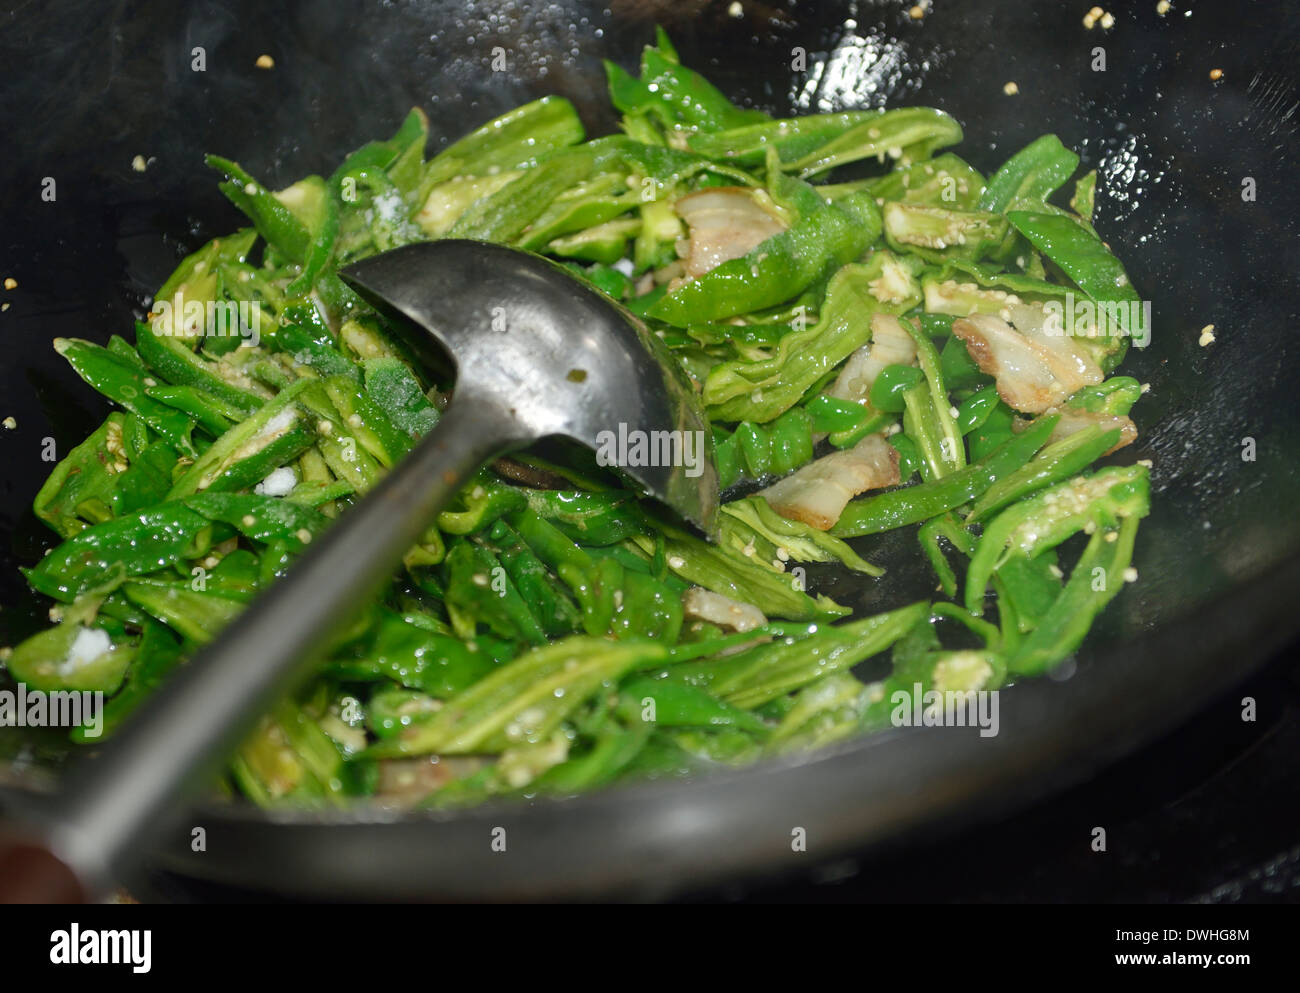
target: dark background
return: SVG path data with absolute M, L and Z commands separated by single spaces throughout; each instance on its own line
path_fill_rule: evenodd
M 594 135 L 612 126 L 600 77 L 601 56 L 631 66 L 657 20 L 669 29 L 686 63 L 704 71 L 735 99 L 783 113 L 911 103 L 942 105 L 968 129 L 959 152 L 987 173 L 1038 133 L 1054 131 L 1100 173 L 1097 224 L 1155 310 L 1153 347 L 1130 355 L 1122 370 L 1154 386 L 1134 412 L 1143 436 L 1122 458 L 1152 458 L 1155 511 L 1142 528 L 1135 560 L 1142 578 L 1110 607 L 1080 658 L 1078 674 L 1051 697 L 1063 716 L 1083 682 L 1164 697 L 1130 721 L 1123 738 L 1077 748 L 1113 757 L 1196 704 L 1203 708 L 1183 732 L 1051 805 L 942 847 L 877 852 L 853 881 L 815 891 L 894 898 L 1077 896 L 1192 899 L 1252 871 L 1296 845 L 1295 678 L 1284 660 L 1259 677 L 1260 722 L 1246 726 L 1236 717 L 1241 690 L 1219 685 L 1246 677 L 1267 652 L 1264 637 L 1221 638 L 1226 623 L 1251 632 L 1255 610 L 1296 604 L 1289 577 L 1294 567 L 1300 532 L 1296 510 L 1298 416 L 1295 163 L 1297 12 L 1283 3 L 1180 3 L 1163 19 L 1146 0 L 1118 13 L 1113 31 L 1082 28 L 1083 4 L 938 2 L 921 23 L 907 17 L 908 3 L 744 3 L 736 19 L 725 2 L 508 4 L 491 2 L 91 3 L 14 4 L 0 18 L 0 275 L 19 280 L 0 319 L 0 415 L 17 417 L 18 431 L 0 431 L 0 643 L 11 643 L 44 621 L 45 605 L 28 595 L 16 567 L 33 562 L 52 541 L 27 508 L 50 467 L 38 454 L 47 436 L 65 453 L 96 425 L 108 408 L 48 347 L 52 337 L 123 334 L 180 255 L 239 222 L 200 160 L 206 150 L 236 158 L 273 186 L 329 169 L 353 146 L 391 132 L 413 103 L 429 111 L 438 144 L 544 91 L 571 97 Z M 892 587 L 850 587 L 832 578 L 827 590 L 867 609 L 929 578 L 895 566 Z M 1116 661 L 1117 648 L 1181 626 L 1184 647 Z M 1106 861 L 1086 853 L 1087 827 L 1109 815 L 1122 825 Z M 1231 597 L 1234 611 L 1197 639 L 1196 625 Z M 1078 775 L 1039 776 L 1031 793 L 1052 792 Z M 488 71 L 495 45 L 508 49 L 509 72 Z M 1196 338 L 1203 324 L 1216 324 L 1218 343 L 1201 349 Z M 810 72 L 790 72 L 793 48 L 806 49 Z M 910 535 L 881 553 L 916 557 Z M 45 176 L 57 182 L 56 202 L 39 199 Z M 194 46 L 204 47 L 207 72 L 191 71 Z M 1240 199 L 1245 176 L 1256 180 L 1257 201 Z M 1093 72 L 1094 47 L 1105 48 L 1107 72 Z M 1245 437 L 1258 445 L 1254 463 L 1239 457 Z M 1217 660 L 1198 656 L 1196 641 L 1216 644 Z M 1297 627 L 1270 620 L 1269 641 Z M 253 68 L 263 52 L 276 59 L 272 71 Z M 150 162 L 145 174 L 130 169 L 135 154 Z M 758 898 L 803 891 L 745 890 Z

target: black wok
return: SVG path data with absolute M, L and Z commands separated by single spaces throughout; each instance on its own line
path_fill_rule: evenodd
M 1124 456 L 1154 460 L 1154 510 L 1138 537 L 1139 582 L 1115 601 L 1064 678 L 1025 683 L 1004 693 L 1000 735 L 984 739 L 965 729 L 894 731 L 823 752 L 685 783 L 646 783 L 564 801 L 489 807 L 456 814 L 268 813 L 241 805 L 211 805 L 187 822 L 207 829 L 206 852 L 191 853 L 187 826 L 157 864 L 196 877 L 303 896 L 396 898 L 657 897 L 739 873 L 798 871 L 849 849 L 895 843 L 1002 814 L 1082 779 L 1181 721 L 1249 673 L 1300 627 L 1295 592 L 1300 573 L 1299 467 L 1297 293 L 1292 265 L 1297 226 L 1295 61 L 1300 13 L 1281 4 L 1179 4 L 1163 18 L 1149 1 L 1119 13 L 1112 31 L 1082 27 L 1082 4 L 938 3 L 922 22 L 909 18 L 906 3 L 801 3 L 717 2 L 408 3 L 50 2 L 4 15 L 0 32 L 0 197 L 0 270 L 19 281 L 0 320 L 0 416 L 15 416 L 19 428 L 0 434 L 0 644 L 12 643 L 44 622 L 45 606 L 27 593 L 17 570 L 52 544 L 27 507 L 51 465 L 40 458 L 47 436 L 65 453 L 98 423 L 106 409 L 49 348 L 57 334 L 102 340 L 124 330 L 182 253 L 238 222 L 201 163 L 204 151 L 221 151 L 276 184 L 328 169 L 356 144 L 391 131 L 411 104 L 423 105 L 443 140 L 546 91 L 573 98 L 593 134 L 611 129 L 599 58 L 632 64 L 657 20 L 670 31 L 687 63 L 704 71 L 734 98 L 778 112 L 917 103 L 940 106 L 964 123 L 968 140 L 957 150 L 987 172 L 1037 134 L 1052 130 L 1100 171 L 1098 225 L 1153 308 L 1153 341 L 1124 367 L 1153 388 L 1134 412 L 1143 436 Z M 910 534 L 892 536 L 873 551 L 891 570 L 879 583 L 819 572 L 819 588 L 862 609 L 879 609 L 933 589 Z M 61 750 L 55 740 L 2 737 L 0 782 L 7 791 L 45 788 Z M 1199 329 L 1213 322 L 1218 342 L 1199 348 Z M 495 47 L 506 50 L 508 71 L 490 71 Z M 493 828 L 506 828 L 507 853 L 492 849 Z M 807 833 L 807 852 L 791 850 L 796 827 Z M 44 178 L 55 179 L 57 199 L 41 199 Z M 274 56 L 274 70 L 253 68 L 261 53 Z M 131 170 L 134 155 L 150 160 L 146 173 Z M 207 71 L 192 71 L 200 47 Z

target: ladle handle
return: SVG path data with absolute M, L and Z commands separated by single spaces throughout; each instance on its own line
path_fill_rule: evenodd
M 187 663 L 90 759 L 80 761 L 65 778 L 59 793 L 47 804 L 30 810 L 23 826 L 49 849 L 58 865 L 69 867 L 92 898 L 131 868 L 163 830 L 174 823 L 195 791 L 211 781 L 227 755 L 247 737 L 259 717 L 312 671 L 319 658 L 390 577 L 406 551 L 416 543 L 438 513 L 482 464 L 525 439 L 514 438 L 513 418 L 489 405 L 458 397 L 432 431 L 369 494 L 312 543 L 286 575 L 264 591 L 208 646 Z M 5 880 L 0 876 L 0 903 L 5 901 Z

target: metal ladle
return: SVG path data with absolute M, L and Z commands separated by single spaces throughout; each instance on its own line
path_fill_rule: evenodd
M 707 420 L 691 386 L 661 342 L 634 317 L 558 265 L 539 256 L 480 242 L 449 240 L 414 244 L 353 264 L 339 274 L 362 295 L 406 328 L 418 353 L 440 345 L 457 367 L 454 398 L 433 430 L 363 499 L 308 548 L 297 563 L 174 676 L 94 757 L 81 761 L 68 773 L 57 793 L 34 802 L 11 824 L 0 850 L 0 901 L 90 900 L 131 871 L 198 789 L 207 784 L 273 703 L 310 675 L 323 653 L 391 577 L 403 556 L 474 473 L 491 459 L 549 436 L 562 436 L 595 448 L 618 438 L 689 439 L 699 459 L 691 464 L 623 465 L 626 472 L 688 521 L 711 533 L 719 501 Z M 649 442 L 645 450 L 674 450 Z

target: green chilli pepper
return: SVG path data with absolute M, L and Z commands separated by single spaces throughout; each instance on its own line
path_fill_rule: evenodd
M 590 546 L 613 545 L 646 530 L 645 518 L 639 506 L 629 493 L 619 492 L 596 493 L 570 490 L 527 490 L 525 494 L 528 505 L 534 512 L 547 519 L 572 540 Z
M 219 438 L 200 456 L 193 463 L 177 481 L 168 495 L 169 499 L 183 497 L 208 487 L 225 472 L 242 460 L 252 457 L 279 438 L 288 434 L 304 420 L 294 403 L 311 384 L 306 379 L 287 388 L 265 403 L 251 416 L 235 425 Z
M 258 408 L 265 398 L 245 389 L 233 385 L 219 374 L 220 365 L 204 359 L 189 348 L 185 343 L 186 339 L 175 333 L 165 333 L 144 322 L 138 322 L 136 328 L 137 346 L 142 358 L 153 371 L 170 383 L 194 387 L 212 395 L 222 402 L 246 414 Z
M 498 752 L 514 744 L 539 741 L 549 736 L 564 718 L 601 687 L 649 661 L 663 658 L 664 647 L 640 642 L 616 642 L 577 636 L 535 648 L 481 679 L 466 690 L 450 699 L 432 720 L 405 729 L 390 740 L 369 750 L 372 756 L 437 753 L 446 754 Z
M 1091 222 L 1093 214 L 1097 173 L 1094 168 L 1080 178 L 1075 185 L 1075 189 L 1070 201 L 1070 206 L 1084 221 Z
M 1117 531 L 1099 528 L 1093 535 L 1063 589 L 1031 634 L 1026 637 L 1008 661 L 1008 671 L 1018 675 L 1037 675 L 1062 660 L 1079 646 L 1096 616 L 1118 593 L 1125 583 L 1125 573 L 1131 561 L 1138 522 L 1137 515 L 1122 518 Z
M 968 522 L 975 523 L 1019 499 L 1046 486 L 1056 483 L 1084 469 L 1111 448 L 1119 439 L 1119 429 L 1106 430 L 1097 425 L 1091 425 L 1045 447 L 1029 463 L 990 486 L 973 507 L 968 518 Z
M 198 426 L 214 437 L 220 436 L 244 416 L 244 412 L 236 409 L 198 388 L 189 386 L 158 386 L 146 388 L 146 396 L 178 409 L 193 418 Z
M 1142 304 L 1122 265 L 1096 235 L 1068 216 L 1012 210 L 1007 216 L 1011 223 L 1040 251 L 1066 274 L 1084 294 L 1102 307 L 1106 315 L 1104 334 L 1096 338 L 1081 337 L 1076 340 L 1099 351 L 1104 371 L 1108 371 L 1123 357 L 1130 337 L 1138 337 L 1144 329 L 1137 325 L 1142 319 L 1133 312 Z
M 976 614 L 981 612 L 986 587 L 992 574 L 1012 557 L 1033 558 L 1081 530 L 1113 527 L 1121 518 L 1145 516 L 1149 509 L 1149 478 L 1145 466 L 1103 468 L 1089 477 L 1077 477 L 1044 490 L 1009 507 L 989 523 L 972 558 L 965 595 L 967 609 Z
M 912 107 L 892 110 L 861 122 L 812 151 L 782 165 L 786 168 L 799 171 L 803 177 L 816 175 L 834 167 L 870 157 L 916 160 L 926 159 L 938 148 L 957 143 L 963 138 L 961 128 L 950 116 L 932 108 Z
M 641 78 L 635 81 L 639 86 L 630 86 L 624 75 L 611 74 L 611 96 L 616 107 L 626 113 L 648 112 L 658 118 L 667 126 L 681 125 L 694 130 L 717 131 L 768 119 L 761 111 L 738 109 L 715 87 L 700 75 L 677 62 L 674 53 L 665 52 L 661 47 L 646 46 L 641 61 Z
M 127 416 L 116 412 L 110 414 L 95 432 L 60 461 L 33 500 L 33 512 L 63 538 L 70 537 L 92 523 L 98 523 L 110 516 L 112 499 L 118 484 L 117 475 L 126 471 L 130 462 L 139 457 L 139 451 L 130 451 L 125 428 Z
M 899 453 L 899 479 L 901 484 L 908 481 L 920 470 L 921 462 L 921 454 L 915 441 L 903 433 L 896 433 L 887 438 L 888 443 Z
M 870 291 L 870 283 L 878 277 L 878 271 L 869 266 L 853 264 L 843 266 L 828 284 L 825 303 L 817 320 L 780 338 L 775 355 L 759 361 L 733 361 L 720 363 L 710 371 L 703 387 L 703 398 L 715 419 L 765 423 L 797 404 L 807 391 L 870 338 L 870 315 L 882 307 Z
M 163 501 L 170 488 L 173 475 L 178 464 L 178 454 L 167 442 L 159 440 L 147 446 L 124 472 L 114 478 L 114 484 L 109 501 L 112 516 L 119 516 L 141 510 Z
M 351 429 L 363 447 L 386 468 L 391 468 L 414 447 L 414 439 L 390 419 L 386 411 L 351 376 L 332 376 L 325 380 L 325 388 L 331 403 Z
M 169 632 L 166 626 L 151 619 L 144 619 L 142 623 L 143 630 L 122 686 L 104 705 L 101 725 L 97 730 L 92 726 L 84 724 L 73 732 L 72 741 L 81 744 L 94 744 L 113 733 L 149 695 L 157 689 L 182 658 L 182 646 Z
M 1013 557 L 1001 565 L 992 579 L 1000 603 L 1006 605 L 1008 617 L 1001 618 L 1006 626 L 1014 624 L 1018 635 L 1034 630 L 1055 601 L 1061 590 L 1060 573 L 1055 549 L 1050 549 L 1030 558 Z
M 448 231 L 450 237 L 506 242 L 511 242 L 518 238 L 556 196 L 585 180 L 616 158 L 616 150 L 607 143 L 590 142 L 575 148 L 562 148 L 552 152 L 497 191 L 473 203 Z
M 886 492 L 870 498 L 850 502 L 831 532 L 835 536 L 848 537 L 879 532 L 929 519 L 968 502 L 981 494 L 999 479 L 1024 465 L 1045 442 L 1058 418 L 1049 416 L 1039 419 L 1022 434 L 1010 438 L 986 458 L 941 479 Z
M 210 491 L 185 498 L 185 504 L 209 520 L 228 524 L 249 539 L 261 542 L 282 541 L 294 548 L 302 548 L 323 530 L 329 520 L 312 508 L 286 500 L 249 493 L 226 493 Z
M 741 602 L 751 603 L 765 614 L 797 620 L 822 619 L 844 615 L 848 610 L 824 595 L 808 596 L 796 575 L 777 570 L 751 560 L 739 552 L 713 545 L 685 533 L 665 528 L 664 555 L 668 568 L 686 581 Z M 654 542 L 644 535 L 633 539 L 643 551 L 652 552 Z
M 404 615 L 378 607 L 367 621 L 363 636 L 337 650 L 326 664 L 327 671 L 340 679 L 365 681 L 385 679 L 439 698 L 450 697 L 472 685 L 514 654 L 514 643 L 479 634 L 470 642 L 436 631 L 428 630 L 421 615 Z
M 1011 209 L 1041 209 L 1048 197 L 1065 183 L 1075 171 L 1079 163 L 1078 156 L 1064 147 L 1055 135 L 1048 134 L 1037 139 L 1008 159 L 989 180 L 979 204 L 980 210 L 1002 212 Z
M 943 536 L 958 552 L 968 556 L 974 551 L 975 537 L 964 528 L 952 513 L 948 512 L 932 519 L 918 530 L 918 541 L 938 576 L 941 588 L 945 595 L 951 597 L 956 595 L 958 583 L 955 574 L 940 547 L 938 539 Z
M 995 387 L 990 386 L 976 392 L 962 402 L 955 420 L 958 431 L 964 436 L 969 434 L 987 421 L 999 402 L 999 397 Z
M 651 316 L 679 327 L 716 320 L 780 304 L 794 297 L 833 267 L 842 266 L 859 256 L 880 232 L 880 213 L 869 194 L 856 194 L 829 205 L 808 186 L 799 200 L 802 205 L 799 219 L 792 227 L 769 238 L 743 257 L 727 261 L 665 296 L 648 310 Z
M 816 433 L 835 433 L 849 431 L 858 427 L 872 412 L 861 404 L 848 401 L 823 394 L 813 398 L 803 407 L 811 419 L 811 430 Z
M 949 152 L 930 159 L 915 162 L 905 167 L 901 166 L 882 176 L 863 181 L 865 186 L 878 199 L 903 201 L 968 210 L 976 209 L 979 205 L 980 192 L 985 186 L 984 176 L 959 157 Z
M 185 557 L 199 537 L 200 532 L 210 524 L 209 519 L 180 502 L 173 501 L 156 505 L 147 510 L 109 520 L 82 530 L 47 554 L 38 565 L 24 572 L 34 589 L 57 599 L 70 602 L 78 595 L 119 578 L 141 575 L 170 566 Z
M 581 626 L 581 612 L 562 585 L 523 541 L 519 535 L 503 521 L 498 521 L 492 525 L 489 537 L 503 567 L 549 636 L 553 637 L 573 632 Z
M 1142 394 L 1142 387 L 1135 378 L 1124 376 L 1114 376 L 1096 385 L 1084 387 L 1067 399 L 1063 405 L 1066 409 L 1075 409 L 1115 416 L 1127 415 Z
M 15 680 L 39 692 L 82 691 L 112 693 L 119 687 L 136 652 L 137 643 L 134 639 L 112 638 L 102 626 L 82 623 L 87 618 L 71 615 L 55 627 L 36 633 L 15 647 L 5 665 Z
M 922 383 L 925 377 L 921 369 L 912 365 L 892 364 L 883 368 L 872 385 L 870 393 L 871 406 L 880 411 L 891 413 L 901 413 L 905 406 L 903 394 Z
M 951 335 L 945 342 L 941 352 L 940 360 L 943 376 L 950 389 L 958 390 L 970 388 L 987 381 L 989 377 L 980 372 L 978 366 L 970 356 L 961 339 Z M 951 334 L 951 319 L 949 318 L 943 332 Z
M 102 394 L 136 415 L 181 452 L 192 456 L 196 453 L 191 437 L 195 422 L 182 412 L 148 397 L 146 392 L 151 384 L 146 374 L 135 365 L 100 346 L 78 339 L 56 338 L 53 343 L 56 351 L 69 361 L 80 377 Z
M 886 241 L 895 251 L 912 253 L 930 261 L 941 262 L 951 258 L 977 260 L 995 255 L 1004 244 L 1008 231 L 1007 219 L 999 214 L 981 211 L 959 210 L 925 204 L 893 201 L 882 207 L 883 230 Z
M 473 640 L 478 622 L 484 623 L 495 634 L 504 638 L 525 640 L 533 644 L 541 644 L 547 641 L 547 634 L 531 607 L 521 594 L 507 571 L 492 551 L 475 542 L 459 539 L 451 545 L 442 566 L 444 576 L 445 600 L 456 633 L 467 640 Z
M 751 709 L 833 672 L 844 671 L 887 648 L 928 612 L 928 603 L 917 604 L 836 626 L 824 627 L 802 639 L 782 639 L 751 649 L 723 662 L 724 673 L 708 684 L 708 691 L 734 706 Z
M 688 140 L 689 149 L 711 159 L 747 166 L 762 165 L 769 148 L 774 149 L 783 167 L 816 151 L 856 126 L 869 122 L 880 122 L 886 112 L 871 110 L 867 111 L 849 111 L 775 120 L 766 120 L 731 128 L 694 134 Z
M 762 496 L 757 495 L 723 504 L 720 541 L 732 548 L 767 561 L 780 560 L 782 553 L 795 562 L 821 562 L 838 561 L 852 570 L 875 576 L 883 575 L 885 570 L 864 560 L 846 542 L 800 521 L 791 520 L 777 514 Z
M 129 601 L 178 633 L 192 644 L 203 644 L 209 641 L 242 610 L 247 600 L 246 596 L 235 597 L 222 593 L 200 591 L 193 588 L 199 582 L 197 577 L 185 585 L 132 582 L 125 584 L 123 588 Z
M 291 208 L 280 196 L 268 190 L 237 163 L 219 156 L 208 155 L 204 161 L 227 178 L 218 186 L 231 202 L 253 221 L 258 232 L 267 242 L 292 262 L 301 263 L 307 258 L 311 245 L 311 233 Z M 320 186 L 320 192 L 324 195 L 324 182 L 317 177 L 312 177 Z

